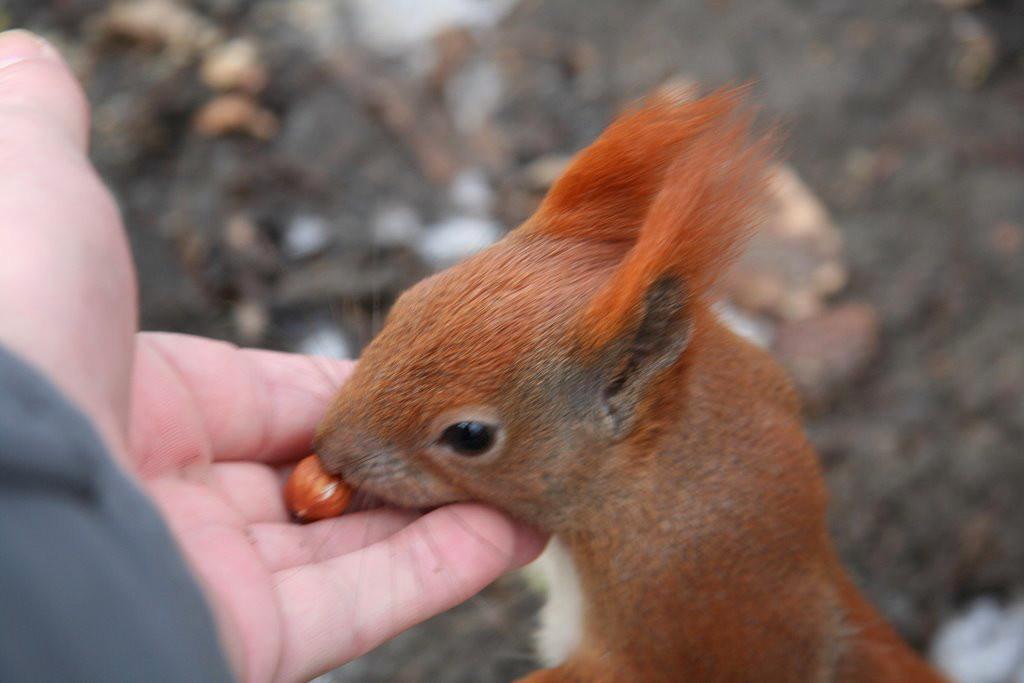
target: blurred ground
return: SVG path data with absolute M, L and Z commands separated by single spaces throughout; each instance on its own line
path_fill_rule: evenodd
M 245 343 L 336 354 L 359 352 L 400 290 L 527 217 L 568 154 L 593 139 L 624 103 L 658 86 L 719 85 L 752 79 L 766 119 L 786 128 L 788 160 L 810 192 L 797 185 L 788 221 L 811 212 L 815 230 L 794 240 L 812 265 L 790 264 L 792 250 L 769 242 L 732 284 L 733 316 L 794 370 L 812 408 L 808 429 L 825 462 L 833 495 L 833 529 L 843 556 L 874 601 L 915 645 L 925 647 L 941 622 L 978 595 L 994 610 L 1024 591 L 1024 259 L 1024 9 L 1019 1 L 845 0 L 660 0 L 459 1 L 427 3 L 399 0 L 390 15 L 372 0 L 216 0 L 132 2 L 1 0 L 0 23 L 40 30 L 69 55 L 94 104 L 94 158 L 121 201 L 139 265 L 144 326 L 204 333 Z M 336 681 L 505 681 L 532 668 L 528 633 L 538 600 L 512 579 L 332 675 Z

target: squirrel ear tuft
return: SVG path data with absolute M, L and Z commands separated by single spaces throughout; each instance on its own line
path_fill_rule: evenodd
M 742 89 L 721 90 L 695 101 L 688 92 L 664 92 L 651 96 L 632 107 L 619 117 L 589 146 L 577 154 L 549 191 L 536 213 L 520 230 L 550 235 L 629 243 L 636 239 L 644 217 L 665 181 L 666 175 L 673 164 L 699 136 L 712 130 L 736 108 L 742 96 Z
M 686 131 L 684 144 L 676 144 L 668 166 L 656 174 L 658 183 L 654 197 L 643 206 L 643 212 L 629 215 L 637 223 L 626 231 L 631 237 L 626 253 L 584 311 L 577 332 L 583 347 L 596 351 L 623 335 L 636 321 L 637 312 L 655 284 L 668 280 L 679 283 L 678 296 L 692 306 L 701 301 L 725 266 L 733 259 L 755 226 L 766 189 L 768 151 L 771 143 L 768 138 L 750 141 L 751 112 L 740 110 L 737 92 L 729 91 L 678 107 L 695 113 L 682 117 L 688 121 L 668 130 Z M 607 221 L 596 231 L 600 240 L 612 227 Z M 649 142 L 644 129 L 637 132 L 643 147 Z M 620 209 L 615 220 L 626 221 L 626 213 Z M 575 230 L 586 235 L 586 224 L 580 223 Z M 596 214 L 588 220 L 601 224 Z M 652 170 L 642 182 L 651 182 Z M 654 125 L 661 132 L 661 117 Z M 633 184 L 632 191 L 638 192 L 639 184 Z

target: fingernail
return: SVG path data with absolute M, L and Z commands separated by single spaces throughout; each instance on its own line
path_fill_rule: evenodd
M 59 55 L 51 44 L 42 38 L 24 29 L 13 29 L 0 33 L 0 68 L 29 59 L 56 59 Z

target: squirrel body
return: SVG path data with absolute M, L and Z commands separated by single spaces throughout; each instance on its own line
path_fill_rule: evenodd
M 709 353 L 678 369 L 685 379 L 667 373 L 662 381 L 685 389 L 677 395 L 683 415 L 672 439 L 662 438 L 658 446 L 678 453 L 673 469 L 658 465 L 629 476 L 635 487 L 601 506 L 600 521 L 592 517 L 587 528 L 555 537 L 554 559 L 545 551 L 552 610 L 578 603 L 573 592 L 581 591 L 583 612 L 569 615 L 569 623 L 586 625 L 577 643 L 585 643 L 593 658 L 581 657 L 575 647 L 566 648 L 554 614 L 543 614 L 539 650 L 554 673 L 543 672 L 528 681 L 740 681 L 917 682 L 944 680 L 919 659 L 862 599 L 836 558 L 825 528 L 826 495 L 816 456 L 795 425 L 797 401 L 786 377 L 768 356 L 711 319 L 699 326 L 715 343 L 697 345 Z M 724 438 L 717 424 L 731 414 L 745 439 Z M 672 500 L 680 514 L 665 514 L 664 504 Z M 617 595 L 607 587 L 631 585 Z M 785 457 L 762 457 L 768 451 Z M 650 500 L 648 510 L 636 503 Z
M 318 434 L 316 448 L 326 468 L 387 501 L 417 508 L 473 499 L 489 503 L 554 535 L 546 560 L 554 568 L 552 601 L 543 613 L 539 655 L 549 667 L 526 678 L 531 683 L 626 681 L 924 683 L 944 680 L 911 650 L 861 597 L 839 562 L 825 528 L 827 496 L 820 465 L 801 428 L 799 401 L 785 374 L 767 353 L 736 336 L 718 321 L 709 304 L 713 281 L 744 241 L 763 195 L 769 145 L 748 135 L 750 119 L 734 90 L 690 102 L 654 99 L 624 115 L 575 159 L 530 220 L 492 247 L 405 292 L 339 392 Z

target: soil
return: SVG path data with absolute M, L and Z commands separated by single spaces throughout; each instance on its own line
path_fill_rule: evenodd
M 176 35 L 155 35 L 111 21 L 112 5 L 98 1 L 3 0 L 0 22 L 40 30 L 70 56 L 94 106 L 93 158 L 120 200 L 139 267 L 144 327 L 195 332 L 263 346 L 293 349 L 324 320 L 339 326 L 354 353 L 370 338 L 394 296 L 434 267 L 415 246 L 415 235 L 455 211 L 447 189 L 460 168 L 481 170 L 494 192 L 486 217 L 510 228 L 528 216 L 542 195 L 544 170 L 593 139 L 625 103 L 674 78 L 713 86 L 750 81 L 763 118 L 783 127 L 788 161 L 828 209 L 842 233 L 848 284 L 828 305 L 871 310 L 873 350 L 809 415 L 807 427 L 825 465 L 832 494 L 832 526 L 841 554 L 871 599 L 915 646 L 926 647 L 937 626 L 967 599 L 986 593 L 1005 599 L 1024 592 L 1024 177 L 1024 3 L 985 2 L 968 11 L 930 0 L 710 0 L 702 1 L 522 0 L 493 28 L 448 29 L 424 48 L 427 57 L 383 55 L 357 35 L 344 4 L 318 0 L 198 0 L 185 6 L 192 21 Z M 436 618 L 331 675 L 334 681 L 507 681 L 534 668 L 529 637 L 539 599 L 511 577 L 454 611 Z M 255 42 L 264 76 L 239 80 L 240 120 L 198 123 L 197 113 L 221 94 L 202 81 L 199 65 L 210 47 L 239 36 Z M 311 217 L 326 227 L 324 239 L 302 254 L 287 246 L 297 220 Z M 410 237 L 379 240 L 382 208 L 411 209 Z

